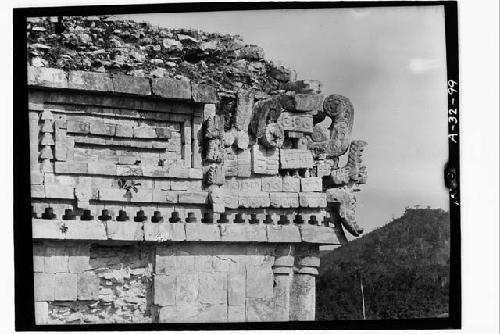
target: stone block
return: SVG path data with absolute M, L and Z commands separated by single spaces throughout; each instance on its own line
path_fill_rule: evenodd
M 233 257 L 229 255 L 222 254 L 220 255 L 211 256 L 211 260 L 210 262 L 212 267 L 212 271 L 219 272 L 227 272 L 230 270 L 231 264 L 235 263 Z M 234 248 L 235 244 L 233 244 Z
M 145 203 L 149 203 L 153 202 L 153 190 L 151 189 L 147 189 L 143 187 L 139 187 L 137 192 L 133 191 L 132 192 L 131 201 L 136 202 Z
M 68 253 L 66 247 L 61 245 L 59 246 L 48 246 L 46 247 L 44 268 L 46 273 L 66 273 L 69 271 L 68 264 Z
M 202 191 L 203 185 L 203 181 L 201 180 L 189 180 L 187 185 L 188 187 L 187 191 Z
M 118 165 L 115 167 L 116 171 L 116 175 L 119 176 L 143 176 L 143 171 L 141 166 L 122 165 Z
M 167 191 L 154 189 L 153 191 L 152 189 L 152 201 L 156 203 L 177 203 L 178 201 L 178 192 L 172 191 Z
M 280 169 L 309 169 L 313 167 L 313 157 L 311 151 L 307 150 L 291 149 L 280 149 Z
M 244 130 L 241 130 L 236 132 L 235 140 L 238 149 L 244 149 L 244 150 L 248 149 L 249 143 L 249 139 L 248 132 Z
M 229 272 L 228 275 L 228 294 L 227 298 L 229 306 L 245 306 L 245 290 L 246 286 L 245 279 L 246 281 L 246 276 L 244 272 Z
M 273 273 L 271 269 L 265 266 L 253 265 L 247 266 L 246 291 L 246 298 L 273 298 L 273 286 L 274 278 Z
M 66 174 L 86 174 L 88 171 L 88 163 L 80 162 L 60 162 L 56 161 L 54 166 L 55 168 L 55 173 Z
M 98 192 L 97 188 L 93 188 L 89 185 L 80 185 L 75 188 L 74 189 L 74 195 L 78 202 L 87 202 L 92 199 L 93 200 L 97 200 L 98 198 Z M 59 178 L 63 177 L 64 176 L 59 176 Z M 77 181 L 75 180 L 70 180 L 73 181 Z
M 319 270 L 318 272 L 317 268 L 309 267 L 303 267 L 298 270 L 298 274 L 303 274 L 315 276 L 319 275 Z
M 49 184 L 45 185 L 45 194 L 46 198 L 70 199 L 74 199 L 75 198 L 74 193 L 74 188 L 70 186 L 66 186 L 53 184 Z
M 102 161 L 99 161 L 95 162 L 89 162 L 88 165 L 88 172 L 89 174 L 100 175 L 109 175 L 113 176 L 117 175 L 117 168 L 115 163 Z
M 138 95 L 151 95 L 151 90 L 150 83 L 148 78 L 131 76 L 129 75 L 113 74 L 112 78 L 113 88 L 114 92 L 119 93 L 131 94 Z
M 116 125 L 114 124 L 106 123 L 100 120 L 90 121 L 90 134 L 97 135 L 110 136 L 114 136 L 115 134 Z
M 299 243 L 302 241 L 300 233 L 298 227 L 294 225 L 267 225 L 267 236 L 268 242 L 275 243 L 282 243 L 280 242 L 286 243 L 290 242 L 291 243 Z
M 202 168 L 190 168 L 188 177 L 191 179 L 202 179 L 203 177 L 203 172 Z
M 304 242 L 320 244 L 325 244 L 340 245 L 342 244 L 339 240 L 333 228 L 328 227 L 324 226 L 316 226 L 304 225 L 300 227 L 302 241 Z
M 235 178 L 229 178 L 231 179 L 227 179 L 223 187 L 221 188 L 227 193 L 231 193 L 235 195 L 237 195 L 240 190 L 239 191 L 240 184 L 239 180 Z
M 183 272 L 177 274 L 177 278 L 175 300 L 175 305 L 191 304 L 195 304 L 198 300 L 198 273 L 194 272 Z M 191 255 L 190 257 L 194 259 Z
M 297 193 L 283 192 L 271 192 L 273 193 L 269 193 L 270 199 L 270 206 L 276 208 L 295 208 L 299 207 L 299 202 L 298 195 Z
M 258 174 L 266 174 L 273 175 L 278 174 L 279 166 L 279 149 L 269 149 L 259 145 L 252 145 L 252 169 L 253 173 Z
M 118 164 L 121 165 L 132 165 L 137 161 L 137 157 L 125 155 L 123 156 L 118 156 Z
M 316 167 L 317 177 L 322 177 L 332 175 L 333 177 L 333 170 L 330 169 L 332 168 L 331 164 L 325 161 L 319 161 L 316 163 Z
M 261 179 L 262 185 L 262 191 L 267 192 L 281 192 L 282 190 L 282 179 L 279 175 L 275 177 L 264 177 Z
M 323 108 L 323 95 L 317 94 L 289 94 L 280 96 L 280 101 L 284 109 L 288 110 L 292 112 L 312 112 L 324 109 Z
M 211 165 L 210 165 L 207 173 L 207 177 L 206 184 L 209 185 L 223 185 L 225 182 L 225 172 L 223 166 L 219 164 L 213 164 Z
M 208 104 L 204 104 L 203 115 L 203 120 L 207 120 L 208 118 L 213 117 L 216 115 L 216 104 L 210 104 L 206 103 Z
M 42 245 L 34 244 L 33 247 L 33 270 L 35 273 L 38 272 L 43 272 L 45 271 L 44 267 L 45 257 L 45 247 Z
M 239 205 L 239 200 L 238 193 L 234 193 L 226 192 L 223 195 L 224 207 L 230 209 L 237 209 Z
M 316 80 L 296 80 L 298 81 L 289 82 L 282 85 L 282 88 L 288 91 L 293 91 L 299 94 L 320 94 L 321 92 L 321 88 L 322 84 L 320 81 Z
M 44 146 L 54 146 L 55 144 L 53 139 L 53 135 L 50 133 L 44 133 L 43 137 L 41 141 L 41 145 Z M 49 156 L 46 157 L 42 156 L 44 155 L 43 149 L 41 153 L 41 158 L 49 158 L 51 159 L 53 157 Z M 45 148 L 49 148 L 51 147 L 47 147 Z M 48 154 L 51 154 L 51 150 L 50 153 Z
M 56 273 L 54 278 L 55 282 L 54 300 L 59 301 L 75 301 L 77 298 L 77 274 L 69 273 Z
M 38 325 L 44 325 L 48 324 L 48 303 L 46 302 L 35 302 L 34 306 L 35 308 L 35 324 Z
M 148 139 L 157 138 L 156 132 L 154 127 L 144 126 L 133 127 L 133 132 L 134 138 Z
M 223 322 L 227 322 L 227 304 L 200 304 L 199 309 L 198 318 L 196 322 L 204 323 Z
M 35 302 L 42 301 L 54 301 L 55 279 L 55 274 L 51 273 L 34 273 L 34 298 Z
M 309 177 L 307 178 L 301 178 L 301 191 L 304 192 L 320 192 L 323 190 L 322 185 L 322 178 L 320 177 Z
M 237 131 L 238 130 L 248 131 L 248 127 L 250 120 L 252 116 L 254 100 L 254 95 L 252 91 L 248 91 L 240 90 L 237 94 L 236 117 L 235 123 Z
M 288 267 L 289 270 L 291 270 L 294 265 L 295 259 L 296 258 L 292 255 L 283 255 L 279 256 L 275 256 L 275 259 L 273 265 L 273 271 L 276 275 L 276 270 L 279 267 Z M 291 254 L 291 247 L 289 246 L 285 246 L 285 248 L 289 253 L 287 254 Z M 291 273 L 291 271 L 286 271 L 288 272 L 286 273 Z
M 218 226 L 214 224 L 190 223 L 192 224 L 186 224 L 185 227 L 186 237 L 186 241 L 220 241 L 221 237 L 220 234 L 220 230 Z
M 68 246 L 68 268 L 70 273 L 81 273 L 89 269 L 89 260 L 90 256 L 89 249 L 89 244 L 78 244 L 73 246 Z
M 236 323 L 245 322 L 246 318 L 245 313 L 245 304 L 244 304 L 240 306 L 235 306 L 229 305 L 227 309 L 228 315 L 227 321 L 231 323 Z
M 256 192 L 254 193 L 240 193 L 238 197 L 238 205 L 239 207 L 248 208 L 258 208 L 269 207 L 270 205 L 269 193 L 263 192 Z
M 171 78 L 166 77 L 162 78 L 152 78 L 152 93 L 158 96 L 169 99 L 173 99 L 190 100 L 192 96 L 191 91 L 191 84 L 189 80 L 185 79 L 178 80 Z
M 191 249 L 193 248 L 189 248 L 185 250 L 187 251 L 177 251 L 175 256 L 174 258 L 175 266 L 175 270 L 178 274 L 185 273 L 193 273 L 195 270 L 195 255 L 191 255 Z M 197 285 L 198 283 L 197 281 L 192 284 Z
M 313 192 L 305 193 L 307 192 L 302 192 L 300 193 L 299 194 L 299 203 L 301 207 L 311 207 L 309 208 L 325 207 L 327 206 L 326 195 L 325 193 Z
M 320 258 L 317 254 L 311 253 L 313 254 L 298 257 L 296 262 L 299 266 L 308 267 L 312 267 L 319 268 L 320 266 Z
M 37 86 L 55 88 L 68 88 L 68 83 L 67 74 L 64 70 L 52 68 L 28 66 L 28 85 L 33 86 Z
M 235 153 L 234 152 L 232 147 L 230 147 L 225 149 L 224 156 L 224 167 L 223 165 L 224 172 L 226 177 L 233 177 L 238 176 L 238 168 L 237 157 Z
M 166 191 L 171 190 L 171 181 L 169 180 L 163 180 L 158 179 L 154 180 L 154 188 L 159 190 L 163 190 Z
M 99 300 L 99 290 L 100 280 L 98 276 L 92 271 L 83 272 L 78 274 L 77 281 L 77 299 L 82 301 L 95 300 Z
M 208 192 L 204 191 L 194 192 L 190 191 L 192 192 L 180 192 L 178 195 L 178 201 L 179 203 L 188 204 L 208 204 Z
M 278 124 L 280 124 L 284 131 L 298 132 L 305 133 L 313 133 L 313 115 L 305 115 L 303 114 L 299 115 L 295 115 L 285 112 L 283 112 L 280 116 L 278 120 Z
M 275 275 L 274 301 L 273 316 L 272 314 L 273 321 L 290 321 L 290 294 L 291 282 L 292 278 L 289 273 L 285 273 L 282 275 Z M 275 274 L 277 269 L 282 270 L 287 268 L 291 274 L 292 269 L 291 267 L 279 267 L 274 270 Z M 293 256 L 292 258 L 292 266 L 293 264 Z
M 213 261 L 212 261 L 214 257 L 212 255 L 204 254 L 202 255 L 195 255 L 194 258 L 194 270 L 197 272 L 214 272 Z
M 108 239 L 112 240 L 131 241 L 143 241 L 144 237 L 143 224 L 131 221 L 126 221 L 122 222 L 118 221 L 107 221 L 106 224 L 107 230 L 106 228 Z
M 266 230 L 264 225 L 257 224 L 253 225 L 239 224 L 220 224 L 221 237 L 221 241 L 234 242 L 263 242 L 267 241 Z
M 271 298 L 247 298 L 246 303 L 246 320 L 249 322 L 266 322 L 273 321 L 274 300 Z
M 282 180 L 282 191 L 285 192 L 296 192 L 296 193 L 300 192 L 300 179 L 299 177 L 285 176 Z
M 192 90 L 192 98 L 195 103 L 204 103 L 213 104 L 217 103 L 217 95 L 216 88 L 212 86 L 204 84 L 195 84 L 193 82 L 191 86 Z
M 66 129 L 67 127 L 67 119 L 66 115 L 62 114 L 56 114 L 58 115 L 54 115 L 54 125 L 56 129 Z
M 155 129 L 157 138 L 166 139 L 170 139 L 172 136 L 172 131 L 167 127 L 156 127 Z
M 184 223 L 170 224 L 165 222 L 163 223 L 156 223 L 144 222 L 144 230 L 145 240 L 148 241 L 162 242 L 167 241 L 182 241 L 186 240 L 186 236 L 184 227 Z M 164 220 L 168 221 L 168 217 L 164 217 Z
M 132 138 L 134 133 L 134 129 L 131 125 L 123 124 L 116 124 L 116 126 L 115 133 L 116 137 L 128 138 Z
M 169 246 L 156 246 L 155 265 L 155 274 L 172 274 L 176 272 L 176 248 Z
M 315 289 L 315 282 L 316 278 L 312 275 L 304 275 L 298 274 L 294 276 L 292 283 L 290 297 L 290 320 L 294 321 L 315 320 L 315 302 L 316 298 Z
M 63 221 L 53 220 L 32 219 L 32 239 L 65 239 L 65 235 L 62 231 L 61 227 Z
M 72 160 L 73 153 L 74 147 L 74 139 L 66 136 L 66 130 L 56 129 L 55 142 L 55 159 L 61 161 Z
M 223 272 L 216 272 L 212 273 L 202 272 L 199 275 L 199 300 L 201 303 L 216 304 L 223 304 L 227 303 L 227 273 Z
M 46 197 L 45 190 L 45 186 L 43 185 L 32 185 L 31 184 L 30 189 L 31 198 L 44 198 Z
M 242 179 L 238 180 L 238 191 L 241 193 L 248 193 L 261 192 L 262 187 L 262 183 L 261 179 L 257 178 L 253 178 L 251 179 Z
M 178 191 L 185 191 L 189 189 L 189 181 L 187 180 L 172 180 L 170 185 L 171 189 L 171 190 Z
M 104 201 L 117 201 L 121 202 L 128 201 L 129 197 L 126 194 L 126 190 L 124 189 L 110 188 L 101 188 L 103 189 L 99 189 L 99 200 Z
M 159 312 L 159 323 L 194 323 L 199 322 L 199 309 L 198 305 L 190 304 L 176 306 L 178 305 L 170 305 L 162 307 Z
M 172 305 L 176 305 L 176 293 L 177 287 L 176 289 L 177 277 L 174 275 L 169 275 L 157 274 L 154 278 L 154 304 L 161 306 Z
M 90 131 L 90 124 L 89 122 L 85 122 L 73 120 L 68 120 L 66 123 L 66 131 L 69 133 L 88 134 Z
M 52 148 L 50 146 L 46 145 L 43 147 L 42 148 L 40 154 L 40 159 L 41 159 L 50 163 L 50 160 L 54 159 L 53 152 Z M 48 135 L 47 133 L 46 135 Z
M 41 185 L 43 184 L 44 176 L 41 172 L 30 170 L 30 184 L 33 185 Z
M 296 94 L 295 97 L 295 110 L 298 111 L 303 111 L 307 112 L 312 111 L 322 110 L 323 106 L 323 95 L 317 94 Z
M 63 221 L 66 227 L 65 240 L 107 240 L 106 228 L 103 222 L 99 221 Z
M 109 92 L 113 92 L 113 84 L 109 74 L 105 73 L 101 73 L 84 71 L 70 71 L 68 78 L 68 88 L 82 90 Z
M 73 138 L 75 143 L 89 145 L 97 145 L 101 146 L 108 145 L 112 145 L 109 141 L 113 140 L 111 139 L 106 139 L 102 137 L 98 137 L 78 136 L 74 136 Z
M 237 155 L 238 177 L 250 177 L 251 175 L 252 168 L 251 161 L 251 154 L 250 150 L 245 150 L 237 154 Z

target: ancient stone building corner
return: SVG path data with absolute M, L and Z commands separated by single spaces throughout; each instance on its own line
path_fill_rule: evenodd
M 366 183 L 366 167 L 361 162 L 365 141 L 351 139 L 355 111 L 349 99 L 340 95 L 322 93 L 320 82 L 313 80 L 298 80 L 284 70 L 274 90 L 263 91 L 242 87 L 232 95 L 213 85 L 182 77 L 143 77 L 119 73 L 37 66 L 28 66 L 30 154 L 36 324 L 138 323 L 153 322 L 243 322 L 315 320 L 315 281 L 318 274 L 320 245 L 339 245 L 347 242 L 344 230 L 356 236 L 363 232 L 354 219 L 356 185 Z M 339 157 L 345 155 L 347 163 L 340 166 Z

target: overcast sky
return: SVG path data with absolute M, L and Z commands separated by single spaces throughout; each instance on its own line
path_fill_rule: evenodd
M 212 32 L 240 34 L 247 43 L 262 46 L 268 59 L 276 60 L 295 69 L 300 79 L 316 79 L 322 81 L 324 94 L 343 94 L 352 100 L 356 111 L 352 138 L 367 140 L 365 159 L 368 169 L 368 181 L 357 194 L 358 203 L 357 220 L 368 232 L 403 214 L 404 206 L 427 205 L 448 210 L 447 192 L 443 183 L 443 168 L 448 153 L 447 140 L 446 62 L 445 53 L 444 12 L 441 6 L 430 7 L 401 7 L 346 9 L 276 10 L 165 14 L 128 15 L 125 17 L 166 27 L 187 27 Z

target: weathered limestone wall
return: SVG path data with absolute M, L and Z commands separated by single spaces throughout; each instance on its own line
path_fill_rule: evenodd
M 91 244 L 87 242 L 50 241 L 34 243 L 35 314 L 37 324 L 133 323 L 160 322 L 238 322 L 314 320 L 315 290 L 314 282 L 319 262 L 317 246 L 306 248 L 292 244 L 185 243 L 165 245 L 125 244 Z
M 35 316 L 37 324 L 69 324 L 92 323 L 138 323 L 151 322 L 154 317 L 154 311 L 152 290 L 154 255 L 154 247 L 147 245 L 102 245 L 79 242 L 52 241 L 34 243 Z

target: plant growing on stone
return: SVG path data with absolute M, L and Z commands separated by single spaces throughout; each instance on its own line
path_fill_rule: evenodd
M 141 183 L 137 182 L 133 180 L 127 180 L 122 178 L 118 180 L 118 184 L 121 189 L 125 189 L 126 191 L 125 197 L 126 197 L 130 200 L 132 197 L 132 189 L 136 194 L 138 191 L 138 186 L 141 186 Z

